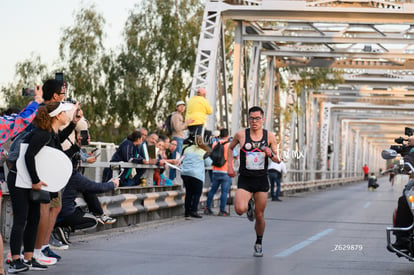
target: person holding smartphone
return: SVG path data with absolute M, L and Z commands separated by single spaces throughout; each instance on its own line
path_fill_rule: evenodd
M 29 200 L 30 189 L 40 190 L 42 186 L 47 186 L 47 183 L 40 180 L 36 168 L 35 157 L 44 146 L 48 146 L 56 149 L 61 150 L 60 140 L 66 138 L 76 124 L 72 122 L 64 131 L 59 131 L 59 127 L 65 124 L 67 119 L 66 112 L 72 106 L 59 102 L 50 102 L 45 106 L 41 106 L 34 120 L 35 128 L 24 140 L 29 144 L 25 156 L 25 163 L 32 182 L 32 189 L 21 188 L 16 186 L 16 180 L 18 171 L 16 163 L 14 163 L 8 175 L 7 181 L 13 210 L 13 225 L 10 237 L 10 247 L 12 259 L 7 273 L 16 273 L 30 269 L 39 270 L 43 270 L 47 269 L 46 262 L 42 261 L 44 257 L 41 250 L 35 246 L 36 239 L 40 217 L 40 203 Z M 24 259 L 20 257 L 22 242 L 24 245 Z M 56 258 L 55 260 L 47 263 L 50 265 L 56 263 Z
M 7 142 L 8 140 L 13 138 L 23 131 L 27 126 L 31 124 L 35 116 L 40 104 L 43 102 L 43 91 L 41 86 L 37 85 L 34 92 L 34 96 L 33 101 L 29 102 L 27 106 L 20 112 L 2 116 L 0 118 L 0 133 L 1 131 L 0 140 L 0 150 L 3 151 L 3 144 Z
M 14 137 L 24 130 L 34 119 L 39 106 L 39 104 L 43 102 L 43 93 L 41 85 L 37 85 L 35 89 L 34 96 L 34 100 L 30 102 L 23 110 L 18 113 L 14 113 L 6 115 L 0 117 L 0 151 L 3 156 L 7 156 L 7 151 L 4 151 L 3 146 L 8 140 Z M 3 241 L 1 233 L 0 235 L 0 274 L 6 274 L 3 265 Z M 2 193 L 0 188 L 0 206 L 1 202 Z

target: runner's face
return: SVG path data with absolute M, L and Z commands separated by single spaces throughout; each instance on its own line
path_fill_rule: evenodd
M 261 129 L 264 122 L 264 118 L 261 113 L 260 111 L 255 111 L 257 112 L 253 112 L 249 113 L 249 118 L 248 116 L 249 124 L 251 129 L 256 130 Z

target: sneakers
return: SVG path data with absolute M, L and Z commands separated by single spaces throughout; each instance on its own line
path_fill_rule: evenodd
M 65 244 L 63 244 L 60 240 L 56 238 L 55 234 L 57 233 L 53 232 L 50 237 L 49 244 L 51 248 L 58 250 L 65 250 L 69 248 L 69 246 Z
M 255 244 L 254 248 L 254 252 L 253 256 L 257 257 L 261 257 L 263 256 L 262 245 L 260 244 Z
M 20 257 L 19 259 L 13 260 L 11 261 L 8 269 L 8 273 L 11 274 L 12 274 L 29 270 L 29 267 L 23 263 L 22 259 Z
M 49 256 L 46 256 L 43 251 L 36 255 L 35 253 L 34 257 L 40 264 L 48 266 L 56 264 L 58 260 L 57 258 Z
M 205 207 L 204 212 L 205 215 L 214 215 L 214 212 L 209 208 Z
M 218 216 L 223 216 L 224 217 L 229 216 L 231 215 L 227 212 L 225 211 L 221 211 L 221 209 L 218 214 Z
M 114 224 L 117 220 L 114 218 L 108 216 L 104 214 L 103 216 L 97 216 L 96 218 L 99 223 L 104 224 Z
M 191 212 L 189 215 L 190 217 L 195 218 L 202 218 L 202 216 L 201 216 L 196 212 Z
M 42 270 L 47 270 L 48 267 L 45 265 L 39 263 L 36 259 L 32 257 L 32 259 L 28 261 L 24 260 L 23 261 L 24 265 L 26 265 L 27 266 L 29 270 L 37 270 L 41 271 Z
M 70 229 L 66 227 L 56 227 L 55 229 L 58 236 L 60 240 L 63 244 L 69 245 L 71 243 L 69 239 L 70 233 Z
M 58 255 L 49 248 L 51 247 L 47 247 L 42 250 L 42 254 L 44 254 L 44 256 L 54 259 L 58 260 L 57 261 L 61 260 L 61 256 Z M 44 264 L 46 264 L 45 262 Z
M 248 209 L 246 215 L 247 213 L 247 217 L 249 221 L 253 222 L 254 220 L 254 210 L 255 212 L 254 207 L 255 207 L 254 200 L 251 198 L 248 203 Z

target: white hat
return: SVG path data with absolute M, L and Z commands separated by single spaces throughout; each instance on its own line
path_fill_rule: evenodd
M 89 124 L 87 120 L 83 117 L 77 122 L 75 129 L 75 130 L 79 132 L 83 130 L 88 130 L 89 126 Z
M 59 114 L 64 111 L 68 111 L 72 109 L 74 105 L 70 103 L 66 103 L 60 102 L 60 103 L 56 109 L 49 113 L 50 118 L 51 117 L 54 117 L 58 115 Z
M 185 102 L 181 100 L 176 103 L 176 107 L 178 107 L 180 105 L 185 105 Z

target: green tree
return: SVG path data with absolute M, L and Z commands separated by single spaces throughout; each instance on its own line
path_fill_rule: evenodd
M 16 64 L 15 69 L 15 76 L 16 82 L 2 88 L 2 94 L 4 95 L 7 106 L 15 106 L 21 108 L 25 107 L 27 103 L 33 99 L 32 97 L 22 97 L 22 88 L 33 88 L 37 85 L 42 85 L 43 80 L 47 79 L 48 75 L 47 70 L 47 66 L 42 63 L 40 56 L 32 54 L 29 58 L 23 61 Z
M 105 22 L 104 18 L 97 12 L 95 6 L 91 6 L 82 8 L 76 13 L 74 25 L 64 29 L 62 38 L 59 45 L 59 51 L 63 70 L 65 74 L 65 79 L 68 83 L 68 89 L 75 99 L 80 102 L 85 116 L 91 123 L 90 128 L 92 139 L 111 141 L 113 140 L 112 132 L 107 130 L 108 128 L 113 129 L 114 122 L 111 116 L 111 108 L 108 108 L 108 100 L 111 92 L 106 89 L 106 84 L 107 78 L 104 72 L 104 65 L 111 61 L 111 57 L 105 54 L 105 49 L 103 45 L 103 30 Z
M 139 121 L 142 126 L 154 129 L 157 123 L 163 120 L 169 112 L 175 109 L 174 103 L 188 95 L 191 83 L 191 76 L 193 71 L 196 55 L 196 47 L 200 30 L 200 24 L 202 17 L 202 7 L 199 0 L 157 0 L 153 1 L 143 1 L 137 4 L 127 20 L 125 27 L 125 46 L 118 58 L 119 70 L 119 75 L 122 82 L 122 88 L 118 97 L 117 105 L 122 107 L 120 119 L 120 125 L 131 123 L 131 118 L 135 121 Z

